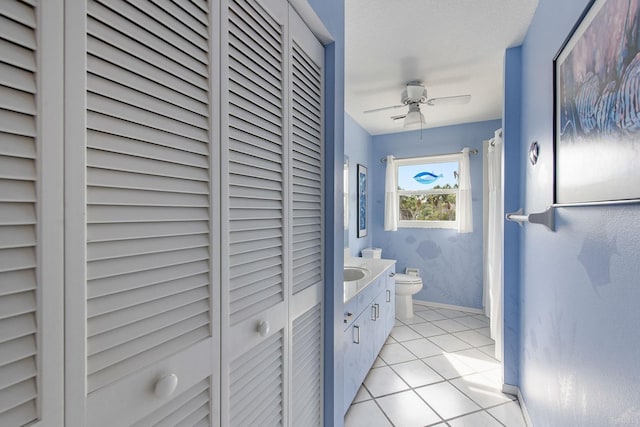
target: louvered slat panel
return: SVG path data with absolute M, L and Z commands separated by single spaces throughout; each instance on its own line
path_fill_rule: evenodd
M 194 5 L 192 1 L 186 2 L 174 2 L 177 4 L 190 15 L 200 22 L 204 24 L 208 23 L 207 18 L 207 14 L 203 12 L 203 8 L 198 8 Z
M 169 119 L 175 128 L 176 124 L 172 122 L 175 120 L 180 125 L 184 123 L 201 128 L 206 129 L 207 125 L 207 118 L 193 113 L 193 112 L 174 105 L 173 103 L 162 100 L 154 96 L 134 91 L 129 88 L 118 85 L 113 85 L 112 82 L 104 78 L 90 74 L 88 77 L 88 83 L 92 88 L 93 92 L 105 98 L 115 99 L 120 102 L 128 105 L 137 106 L 144 105 L 153 113 L 160 116 L 160 120 L 165 119 Z M 186 132 L 178 132 L 182 134 Z M 132 114 L 127 115 L 132 117 Z
M 32 269 L 27 269 L 25 270 L 12 271 L 4 272 L 0 272 L 0 281 L 3 285 L 0 289 L 0 297 L 13 294 L 15 293 L 24 292 L 35 289 L 36 285 L 35 271 Z
M 183 165 L 171 162 L 157 160 L 140 156 L 132 156 L 100 150 L 89 149 L 87 153 L 87 160 L 88 166 L 92 168 L 88 173 L 92 173 L 94 169 L 99 169 L 116 170 L 154 176 L 167 176 L 175 178 L 184 178 L 195 181 L 207 182 L 208 178 L 208 173 L 206 169 Z M 150 147 L 151 155 L 156 151 L 154 147 Z
M 87 63 L 88 71 L 95 75 L 108 75 L 111 80 L 121 85 L 129 87 L 141 93 L 151 95 L 182 108 L 186 109 L 204 116 L 208 113 L 205 105 L 193 98 L 172 88 L 163 85 L 164 81 L 160 77 L 153 80 L 149 77 L 138 74 L 135 66 L 128 69 L 123 69 L 109 62 L 104 59 L 89 55 L 87 59 Z M 103 57 L 108 55 L 102 53 Z M 141 67 L 145 65 L 140 64 Z
M 322 377 L 321 354 L 321 343 L 322 339 L 321 332 L 321 305 L 319 304 L 311 309 L 293 321 L 293 342 L 292 346 L 293 356 L 292 370 L 293 386 L 292 394 L 293 398 L 293 426 L 319 426 L 321 422 L 321 381 Z
M 301 153 L 305 153 L 314 158 L 320 153 L 317 143 L 318 134 L 309 124 L 304 121 L 305 118 L 301 116 L 294 116 L 293 125 L 294 134 L 299 138 L 298 142 L 300 145 L 299 149 Z
M 87 386 L 90 393 L 140 369 L 178 352 L 210 336 L 209 219 L 209 72 L 207 11 L 198 10 L 202 20 L 173 15 L 166 2 L 116 1 L 88 1 L 87 72 L 87 347 Z M 198 21 L 198 26 L 190 26 L 183 18 Z M 186 411 L 183 420 L 193 413 Z
M 23 226 L 17 225 L 19 226 L 8 226 L 0 227 L 0 250 L 5 249 L 28 247 L 33 247 L 36 243 L 35 231 L 33 227 L 24 225 Z M 2 188 L 0 185 L 0 191 Z
M 92 261 L 88 265 L 87 272 L 87 276 L 90 280 L 98 278 L 110 277 L 154 269 L 170 265 L 185 264 L 191 262 L 208 259 L 208 248 L 199 248 L 162 251 L 154 254 L 152 246 L 147 254 Z
M 283 408 L 282 395 L 283 367 L 283 340 L 282 332 L 279 331 L 266 339 L 248 352 L 242 355 L 231 362 L 230 419 L 232 425 L 237 427 L 262 425 L 261 426 L 281 425 Z
M 89 129 L 120 136 L 172 147 L 205 155 L 209 152 L 207 146 L 198 141 L 179 135 L 152 128 L 144 128 L 126 120 L 108 116 L 97 112 L 93 112 L 87 119 Z
M 283 74 L 282 29 L 256 2 L 231 1 L 229 7 L 229 146 L 229 205 L 230 313 L 232 325 L 283 301 L 283 227 L 284 223 L 283 190 L 284 171 L 283 166 L 283 97 L 282 86 Z
M 130 307 L 100 315 L 89 319 L 88 327 L 90 338 L 105 332 L 125 327 L 134 323 L 171 310 L 189 304 L 199 301 L 205 300 L 207 296 L 207 292 L 202 287 L 182 292 L 178 295 L 155 299 L 136 306 Z
M 292 82 L 293 86 L 292 113 L 292 165 L 293 192 L 292 196 L 293 216 L 293 289 L 295 294 L 322 281 L 322 227 L 309 229 L 309 221 L 316 221 L 321 225 L 322 213 L 322 143 L 321 98 L 322 94 L 321 79 L 321 68 L 293 41 L 292 46 Z
M 151 0 L 159 9 L 164 10 L 169 15 L 180 22 L 188 28 L 192 29 L 195 33 L 199 35 L 206 41 L 208 37 L 207 23 L 197 19 L 179 7 L 176 3 L 171 0 Z M 147 8 L 146 4 L 149 0 L 131 0 L 132 3 L 137 5 L 144 4 Z M 157 11 L 149 8 L 149 11 L 155 15 Z
M 146 241 L 135 240 L 129 241 L 96 242 L 91 244 L 87 255 L 87 259 L 92 260 L 105 259 L 137 255 L 152 252 L 161 252 L 173 249 L 186 249 L 194 247 L 206 247 L 209 243 L 206 234 L 195 234 L 193 235 L 150 238 Z M 150 251 L 150 246 L 153 247 Z
M 123 51 L 129 51 L 132 43 L 136 43 L 135 56 L 150 64 L 154 64 L 174 76 L 203 90 L 207 91 L 207 83 L 206 74 L 199 73 L 201 65 L 193 60 L 191 64 L 183 64 L 173 60 L 171 56 L 176 51 L 164 53 L 162 49 L 155 50 L 139 39 L 143 34 L 140 26 L 145 21 L 135 23 L 120 19 L 109 11 L 103 8 L 91 6 L 98 4 L 97 0 L 89 2 L 89 22 L 91 36 L 108 43 Z M 151 37 L 152 40 L 163 39 L 154 33 Z M 196 66 L 199 70 L 194 70 L 187 65 Z
M 208 314 L 198 314 L 192 317 L 192 313 L 188 313 L 182 321 L 181 318 L 170 318 L 166 323 L 154 321 L 149 323 L 146 328 L 139 328 L 129 327 L 128 335 L 132 338 L 130 341 L 120 343 L 120 341 L 112 338 L 111 340 L 104 339 L 102 342 L 104 350 L 97 354 L 89 356 L 88 369 L 88 373 L 92 374 L 99 371 L 110 368 L 124 360 L 130 359 L 141 354 L 143 352 L 154 348 L 159 339 L 158 335 L 165 335 L 170 334 L 175 336 L 184 337 L 189 333 L 207 327 L 209 321 Z M 160 330 L 153 330 L 159 326 L 165 326 Z
M 187 332 L 178 329 L 177 337 L 170 340 L 164 340 L 162 344 L 155 347 L 150 347 L 143 352 L 135 355 L 120 363 L 113 364 L 107 368 L 91 373 L 88 378 L 87 388 L 90 393 L 110 384 L 116 379 L 122 378 L 134 372 L 145 368 L 149 366 L 149 361 L 153 361 L 165 359 L 176 353 L 175 348 L 188 348 L 205 339 L 210 336 L 209 326 L 204 326 Z
M 206 233 L 208 229 L 208 223 L 205 221 L 190 221 L 186 222 L 161 222 L 137 224 L 94 224 L 90 234 L 88 234 L 88 241 L 93 242 L 116 240 L 121 240 L 170 236 L 181 236 Z
M 3 131 L 0 141 L 0 152 L 14 158 L 23 158 L 34 159 L 36 155 L 35 150 L 35 145 L 30 137 L 22 135 L 4 133 Z
M 133 427 L 137 427 L 192 426 L 204 420 L 206 425 L 210 425 L 210 416 L 208 408 L 208 402 L 210 398 L 209 383 L 209 377 L 171 399 L 161 407 L 143 419 L 133 425 Z
M 201 319 L 206 316 L 207 307 L 206 301 L 197 301 L 174 310 L 139 321 L 127 326 L 126 330 L 123 328 L 112 330 L 96 336 L 88 341 L 89 355 L 115 348 L 126 343 L 139 345 L 140 341 L 128 341 L 132 336 L 136 339 L 165 328 L 169 327 L 182 319 L 188 319 L 197 316 Z M 199 316 L 204 312 L 205 316 Z
M 132 156 L 142 156 L 155 160 L 200 168 L 207 168 L 206 158 L 199 152 L 194 153 L 173 147 L 168 147 L 160 145 L 155 145 L 151 146 L 146 142 L 136 140 L 98 132 L 90 131 L 91 148 L 109 152 Z
M 193 85 L 189 82 L 181 79 L 176 79 L 174 75 L 167 71 L 161 69 L 157 70 L 155 66 L 133 55 L 129 51 L 121 49 L 102 40 L 97 38 L 89 37 L 87 41 L 88 51 L 88 66 L 91 67 L 89 71 L 102 75 L 107 74 L 105 70 L 110 70 L 109 75 L 113 75 L 114 68 L 110 66 L 99 67 L 93 65 L 100 60 L 104 63 L 117 64 L 127 63 L 128 67 L 127 70 L 136 75 L 149 80 L 148 86 L 153 86 L 157 84 L 176 91 L 175 97 L 179 99 L 184 95 L 198 101 L 206 103 L 207 97 L 206 89 L 200 88 Z M 100 55 L 93 55 L 92 52 L 100 52 Z M 118 77 L 117 73 L 114 78 Z M 199 109 L 203 107 L 195 107 Z
M 143 174 L 138 174 L 133 172 L 117 171 L 96 168 L 91 170 L 91 174 L 87 178 L 88 184 L 95 187 L 104 186 L 109 187 L 132 188 L 151 190 L 161 188 L 166 191 L 194 194 L 207 194 L 208 190 L 208 183 L 203 181 L 193 181 L 176 178 Z
M 173 280 L 182 280 L 193 275 L 208 272 L 208 263 L 207 259 L 188 263 L 179 263 L 149 270 L 132 273 L 122 276 L 118 276 L 106 277 L 92 280 L 91 285 L 87 290 L 88 298 L 96 298 L 106 295 L 110 295 L 125 291 L 144 287 L 162 283 Z
M 115 27 L 133 30 L 126 35 L 133 35 L 147 46 L 155 50 L 163 53 L 177 62 L 185 61 L 191 69 L 199 69 L 200 73 L 206 76 L 207 69 L 201 65 L 208 64 L 208 47 L 205 39 L 194 39 L 193 42 L 184 37 L 184 34 L 192 34 L 190 30 L 176 20 L 155 8 L 148 10 L 144 8 L 137 8 L 122 0 L 101 1 L 101 5 L 94 5 L 93 8 L 102 8 L 101 16 L 110 16 Z M 132 26 L 123 20 L 127 20 L 132 23 L 139 22 L 144 22 L 144 28 Z M 165 40 L 158 40 L 152 35 L 162 33 Z M 158 18 L 164 18 L 165 23 L 158 22 Z M 148 19 L 151 12 L 154 19 Z M 111 12 L 105 11 L 107 7 Z M 195 61 L 201 63 L 196 65 Z M 199 46 L 194 45 L 199 42 Z
M 24 425 L 37 420 L 38 375 L 37 364 L 37 315 L 36 248 L 37 244 L 36 229 L 36 134 L 36 8 L 16 1 L 9 1 L 0 3 L 0 284 L 0 425 Z

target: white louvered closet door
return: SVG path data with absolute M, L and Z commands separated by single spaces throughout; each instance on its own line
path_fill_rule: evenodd
M 62 323 L 62 234 L 57 228 L 62 219 L 61 157 L 62 139 L 61 109 L 62 65 L 62 16 L 55 11 L 62 5 L 57 1 L 41 5 L 36 1 L 0 1 L 0 425 L 9 427 L 26 425 L 41 426 L 62 426 Z
M 291 245 L 288 251 L 292 260 L 290 317 L 292 336 L 291 359 L 291 426 L 322 426 L 322 321 L 324 284 L 323 277 L 323 126 L 323 99 L 324 49 L 295 11 L 290 10 L 289 27 L 289 40 L 290 64 L 289 68 L 290 118 L 289 136 L 290 214 Z
M 217 250 L 212 248 L 212 189 L 220 185 L 211 172 L 210 163 L 218 148 L 213 147 L 211 64 L 218 53 L 213 50 L 211 5 L 205 1 L 89 0 L 77 7 L 86 7 L 86 154 L 86 288 L 77 290 L 86 297 L 86 354 L 82 361 L 87 372 L 83 384 L 70 382 L 72 387 L 86 386 L 86 426 L 173 425 L 210 425 L 216 417 L 212 386 L 216 358 L 218 297 Z M 168 397 L 157 393 L 156 384 L 169 374 L 177 375 L 177 388 Z
M 222 10 L 222 214 L 222 306 L 221 425 L 237 426 L 319 425 L 321 421 L 322 255 L 322 69 L 323 49 L 295 12 L 282 0 L 225 0 Z
M 284 0 L 223 0 L 221 19 L 222 35 L 222 157 L 222 213 L 222 306 L 221 425 L 238 427 L 283 425 L 285 418 L 284 406 L 285 358 L 288 337 L 287 330 L 286 266 L 287 196 L 287 165 L 286 161 L 287 97 L 286 75 L 287 65 L 287 39 L 286 35 L 287 5 Z

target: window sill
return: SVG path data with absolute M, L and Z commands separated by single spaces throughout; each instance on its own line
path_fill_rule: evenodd
M 398 228 L 417 228 L 440 229 L 457 229 L 457 222 L 443 221 L 431 221 L 427 222 L 417 221 L 402 221 L 398 223 Z

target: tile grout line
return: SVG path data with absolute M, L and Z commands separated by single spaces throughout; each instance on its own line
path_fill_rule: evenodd
M 383 347 L 392 344 L 399 344 L 401 348 L 415 359 L 405 360 L 394 363 L 389 363 L 381 356 L 382 350 L 377 356 L 383 366 L 372 367 L 370 371 L 377 368 L 388 367 L 395 376 L 399 378 L 408 389 L 375 396 L 363 382 L 362 386 L 370 397 L 356 403 L 363 403 L 371 399 L 382 412 L 389 423 L 395 427 L 394 423 L 378 401 L 379 399 L 409 391 L 413 392 L 440 420 L 430 425 L 436 425 L 442 422 L 449 426 L 448 422 L 478 413 L 484 412 L 501 426 L 506 425 L 488 410 L 514 403 L 519 404 L 517 400 L 505 395 L 497 388 L 495 392 L 508 398 L 509 400 L 488 406 L 482 405 L 473 398 L 460 387 L 452 381 L 459 380 L 463 381 L 466 376 L 479 375 L 491 381 L 490 372 L 496 368 L 478 369 L 478 365 L 472 366 L 462 361 L 458 361 L 472 372 L 463 375 L 447 378 L 438 370 L 430 366 L 425 359 L 473 350 L 477 351 L 480 362 L 500 363 L 497 359 L 483 349 L 493 346 L 494 342 L 475 344 L 453 334 L 465 332 L 474 332 L 490 339 L 490 337 L 478 330 L 490 327 L 484 319 L 479 319 L 480 314 L 462 312 L 454 317 L 450 317 L 433 309 L 416 310 L 416 315 L 425 321 L 406 323 L 396 318 L 395 328 L 405 327 L 419 337 L 407 339 L 402 341 L 392 335 L 385 341 Z M 428 403 L 415 389 L 447 383 L 479 408 L 479 409 L 450 418 L 445 418 Z M 434 372 L 441 380 L 415 387 L 411 386 L 407 380 L 397 371 L 397 365 L 417 361 L 421 362 L 426 368 Z M 405 343 L 424 340 L 439 349 L 440 353 L 422 358 L 407 347 Z M 448 351 L 428 338 L 448 335 L 471 347 Z M 417 325 L 425 325 L 428 324 L 443 331 L 441 334 L 426 336 L 412 326 Z M 465 328 L 454 332 L 447 331 L 434 322 L 452 320 Z M 434 320 L 428 320 L 420 316 L 420 312 L 432 311 L 446 318 Z M 474 328 L 456 319 L 469 318 L 469 322 L 473 324 L 470 319 L 477 319 Z M 455 365 L 453 369 L 457 371 Z
M 402 393 L 409 391 L 413 392 L 416 396 L 426 404 L 428 408 L 432 410 L 434 414 L 440 418 L 440 421 L 428 425 L 436 425 L 440 423 L 445 421 L 439 413 L 415 391 L 415 388 L 410 385 L 392 366 L 382 359 L 386 366 L 390 368 L 409 388 L 408 390 L 404 390 L 376 397 L 373 397 L 373 395 L 366 386 L 363 382 L 363 386 L 367 389 L 367 391 L 373 398 L 373 399 L 385 415 L 386 418 L 394 425 L 392 421 L 389 418 L 389 417 L 381 406 L 377 401 L 378 398 L 389 396 Z M 429 366 L 426 363 L 422 362 L 420 358 L 415 359 L 418 360 L 425 364 L 425 366 Z M 436 383 L 441 383 L 447 380 L 443 378 L 443 380 Z M 437 375 L 441 377 L 441 375 L 436 372 Z M 404 361 L 399 363 L 405 363 Z

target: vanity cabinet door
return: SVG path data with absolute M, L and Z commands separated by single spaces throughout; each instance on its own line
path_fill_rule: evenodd
M 366 309 L 362 313 L 360 317 L 362 318 L 363 327 L 361 331 L 361 352 L 359 366 L 359 374 L 360 382 L 363 382 L 375 360 L 380 349 L 379 345 L 377 313 L 379 315 L 379 310 L 375 308 L 376 299 L 368 304 Z
M 384 325 L 385 335 L 389 335 L 395 324 L 395 301 L 396 297 L 395 292 L 395 266 L 393 266 L 385 272 L 384 275 L 386 282 L 385 292 L 383 292 L 384 296 Z
M 360 385 L 357 374 L 360 348 L 360 344 L 358 342 L 359 334 L 361 331 L 361 326 L 355 322 L 344 332 L 343 338 L 344 342 L 344 413 L 348 409 Z
M 380 293 L 376 297 L 372 304 L 372 311 L 375 318 L 373 321 L 373 328 L 375 336 L 375 351 L 374 360 L 387 339 L 389 332 L 387 329 L 388 303 L 386 302 L 387 296 L 386 287 L 384 287 Z M 386 277 L 384 275 L 379 278 L 383 285 L 386 284 Z
M 343 336 L 344 344 L 344 412 L 346 413 L 358 390 L 369 370 L 375 358 L 374 349 L 374 339 L 373 335 L 374 331 L 369 309 L 365 309 L 345 332 Z

